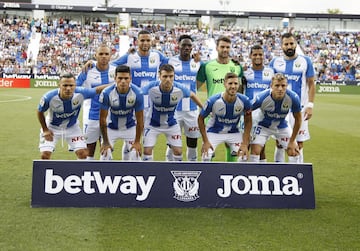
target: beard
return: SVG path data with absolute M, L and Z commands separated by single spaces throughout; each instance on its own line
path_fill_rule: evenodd
M 295 49 L 289 49 L 285 51 L 284 50 L 284 54 L 288 57 L 293 57 L 295 55 L 296 51 Z

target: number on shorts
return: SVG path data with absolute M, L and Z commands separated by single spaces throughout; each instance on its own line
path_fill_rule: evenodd
M 254 134 L 259 135 L 261 132 L 262 127 L 256 126 L 254 130 Z
M 145 128 L 144 132 L 144 136 L 148 136 L 146 135 L 150 132 L 150 128 Z

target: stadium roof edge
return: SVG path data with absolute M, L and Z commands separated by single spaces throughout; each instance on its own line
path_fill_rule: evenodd
M 351 19 L 360 19 L 360 14 L 339 14 L 317 13 L 299 13 L 277 12 L 247 12 L 239 10 L 228 11 L 218 10 L 200 10 L 178 9 L 163 9 L 141 8 L 129 8 L 113 7 L 91 6 L 54 5 L 48 5 L 24 3 L 4 2 L 0 2 L 0 9 L 5 10 L 34 10 L 57 11 L 87 12 L 112 13 L 135 13 L 152 14 L 177 15 L 202 16 L 206 15 L 211 16 L 232 16 L 239 17 L 260 16 L 267 17 L 310 18 L 328 18 Z

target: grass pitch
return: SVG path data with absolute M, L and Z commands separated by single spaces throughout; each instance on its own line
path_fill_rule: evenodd
M 316 210 L 256 209 L 177 209 L 93 208 L 30 208 L 32 169 L 32 159 L 39 159 L 38 145 L 39 125 L 35 113 L 38 102 L 45 89 L 0 89 L 0 104 L 1 118 L 0 147 L 1 151 L 0 166 L 0 250 L 360 250 L 360 190 L 359 186 L 360 174 L 360 158 L 358 153 L 360 136 L 360 99 L 358 95 L 320 94 L 316 97 L 314 115 L 310 122 L 312 140 L 305 143 L 305 161 L 313 163 L 316 200 Z M 52 159 L 75 159 L 75 154 L 67 152 L 67 147 L 59 145 Z M 163 160 L 165 148 L 164 138 L 160 138 L 155 150 L 155 160 Z M 269 142 L 267 149 L 268 160 L 272 160 L 274 142 Z M 220 148 L 216 159 L 221 160 L 224 152 Z M 120 148 L 119 144 L 114 158 L 119 158 Z

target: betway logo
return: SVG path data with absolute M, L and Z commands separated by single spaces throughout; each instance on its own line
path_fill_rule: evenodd
M 298 178 L 291 176 L 286 176 L 280 181 L 279 177 L 273 176 L 268 177 L 264 176 L 247 176 L 238 175 L 240 176 L 226 175 L 221 175 L 219 178 L 223 180 L 223 187 L 217 189 L 217 194 L 221 197 L 225 198 L 230 196 L 232 192 L 241 195 L 249 194 L 252 195 L 297 195 L 297 196 L 301 195 L 303 190 L 299 187 Z M 261 184 L 261 186 L 258 185 Z M 272 184 L 272 186 L 269 185 Z
M 169 107 L 165 107 L 159 106 L 154 105 L 154 109 L 159 112 L 171 112 L 175 110 L 176 108 L 176 106 Z
M 69 113 L 58 114 L 57 112 L 55 115 L 55 117 L 58 118 L 66 119 L 70 117 L 75 116 L 78 114 L 79 110 L 74 110 L 73 112 Z
M 190 81 L 195 82 L 196 80 L 196 76 L 191 76 L 183 74 L 184 75 L 175 75 L 175 81 Z
M 219 79 L 215 79 L 213 78 L 212 80 L 213 84 L 223 84 L 224 82 L 224 78 Z
M 237 123 L 239 119 L 238 118 L 234 119 L 231 119 L 218 117 L 218 120 L 220 123 L 231 124 Z
M 112 113 L 116 115 L 123 116 L 127 115 L 131 113 L 132 113 L 133 109 L 131 108 L 132 109 L 122 110 L 115 110 L 111 108 L 110 107 L 111 113 Z
M 119 192 L 123 194 L 136 194 L 136 201 L 142 201 L 147 199 L 155 180 L 156 176 L 149 176 L 146 181 L 143 176 L 103 176 L 97 171 L 84 171 L 83 175 L 80 176 L 76 175 L 71 175 L 64 177 L 54 174 L 53 169 L 46 169 L 45 178 L 45 193 L 50 194 L 56 194 L 62 192 L 63 190 L 67 193 L 72 194 L 83 192 L 87 194 L 94 194 L 97 190 L 100 194 L 104 194 L 108 191 L 111 195 Z
M 292 80 L 298 82 L 300 78 L 300 76 L 299 75 L 295 75 L 285 74 L 286 77 L 288 81 Z
M 280 114 L 266 111 L 266 115 L 271 118 L 280 119 L 286 118 L 287 114 Z
M 253 88 L 256 89 L 265 89 L 269 88 L 269 84 L 263 84 L 259 83 L 255 82 L 257 83 L 247 83 L 247 88 L 249 89 Z
M 156 72 L 139 71 L 138 71 L 134 71 L 134 73 L 133 71 L 134 77 L 148 77 L 155 78 L 156 74 Z

